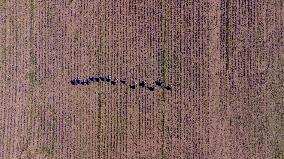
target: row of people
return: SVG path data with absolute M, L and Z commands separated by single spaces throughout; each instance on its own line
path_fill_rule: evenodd
M 120 82 L 121 83 L 125 85 L 128 85 L 128 82 L 126 78 L 123 78 L 119 80 L 110 76 L 106 76 L 106 77 L 101 76 L 97 77 L 93 76 L 86 79 L 81 80 L 79 79 L 74 79 L 69 82 L 73 85 L 88 85 L 92 83 L 93 82 L 108 82 L 112 84 L 113 85 L 115 85 Z M 173 86 L 173 84 L 167 84 L 167 85 L 162 81 L 164 80 L 158 79 L 153 84 L 149 85 L 148 84 L 146 80 L 143 80 L 138 83 L 133 81 L 129 86 L 132 89 L 136 89 L 138 86 L 147 88 L 148 90 L 153 91 L 157 88 L 155 87 L 160 87 L 164 88 L 168 90 L 172 90 Z

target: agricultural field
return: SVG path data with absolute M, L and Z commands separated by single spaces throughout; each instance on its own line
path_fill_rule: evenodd
M 283 45 L 284 23 L 284 0 L 175 0 L 26 0 L 0 0 L 0 155 L 1 159 L 147 159 L 284 159 L 284 49 Z M 145 80 L 150 86 L 155 84 L 155 80 L 160 79 L 166 84 L 173 84 L 171 91 L 159 85 L 153 92 L 141 86 L 134 88 L 120 82 L 123 77 L 130 82 Z M 109 75 L 119 80 L 114 85 L 107 82 L 92 82 L 88 84 L 73 84 L 70 80 Z

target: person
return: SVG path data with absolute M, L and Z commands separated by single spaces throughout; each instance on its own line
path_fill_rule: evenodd
M 112 85 L 116 85 L 116 84 L 118 80 L 116 79 L 112 80 L 111 83 Z
M 83 80 L 81 80 L 80 84 L 83 85 L 85 85 L 85 81 Z
M 106 79 L 107 82 L 111 82 L 111 76 L 107 76 Z
M 95 77 L 95 81 L 98 82 L 100 82 L 100 78 L 99 77 Z
M 99 77 L 101 81 L 105 81 L 105 77 L 101 77 L 103 76 Z
M 90 81 L 94 81 L 93 82 L 95 81 L 95 77 L 89 77 Z
M 130 86 L 130 88 L 135 89 L 137 87 L 137 83 L 135 82 L 133 82 Z
M 155 91 L 155 86 L 150 86 L 147 88 L 151 91 Z
M 72 80 L 69 82 L 73 85 L 76 85 L 76 83 L 77 85 L 76 80 Z
M 126 84 L 127 83 L 127 79 L 125 78 L 121 79 L 120 78 L 120 82 L 123 84 Z
M 144 80 L 140 82 L 139 85 L 139 86 L 144 87 L 146 86 L 147 82 Z
M 168 90 L 172 90 L 173 86 L 172 84 L 168 84 L 165 88 Z
M 162 86 L 163 82 L 161 79 L 159 79 L 155 81 L 156 85 L 161 86 Z
M 86 79 L 85 82 L 85 84 L 89 85 L 90 84 L 90 80 L 88 79 Z

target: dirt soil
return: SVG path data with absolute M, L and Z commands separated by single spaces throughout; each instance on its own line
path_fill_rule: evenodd
M 284 159 L 284 49 L 283 45 L 284 23 L 284 0 L 253 0 L 249 1 L 219 0 L 119 0 L 0 0 L 0 155 L 0 159 L 33 159 L 54 158 L 83 159 L 87 158 L 100 159 L 150 159 L 154 158 L 175 159 Z M 69 81 L 76 78 L 87 78 L 92 75 L 110 75 L 117 78 L 127 77 L 131 81 L 146 80 L 150 83 L 159 78 L 163 79 L 166 83 L 173 83 L 173 91 L 160 88 L 153 92 L 142 88 L 132 89 L 122 84 L 112 85 L 105 83 L 72 86 Z

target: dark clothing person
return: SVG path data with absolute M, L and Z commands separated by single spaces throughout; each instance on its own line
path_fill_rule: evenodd
M 101 82 L 102 81 L 105 81 L 105 77 L 100 77 Z
M 147 82 L 145 81 L 141 81 L 139 84 L 139 86 L 144 87 L 146 86 Z
M 100 81 L 100 78 L 99 77 L 95 77 L 95 81 L 98 82 Z
M 69 82 L 73 85 L 76 85 L 76 80 L 72 80 Z
M 163 82 L 160 78 L 159 80 L 155 81 L 156 85 L 161 86 L 162 86 Z
M 107 82 L 111 82 L 111 76 L 107 76 L 106 79 Z
M 151 91 L 155 91 L 155 86 L 151 86 L 147 88 L 150 90 Z
M 95 77 L 89 77 L 90 81 L 95 81 Z
M 137 83 L 136 82 L 132 82 L 134 83 L 130 85 L 130 88 L 135 89 L 137 87 Z
M 126 84 L 127 82 L 128 81 L 124 78 L 125 79 L 121 79 L 120 81 L 122 84 Z
M 116 79 L 112 80 L 111 83 L 112 85 L 116 85 L 118 80 Z
M 172 90 L 173 86 L 174 85 L 170 84 L 165 87 L 167 90 Z

